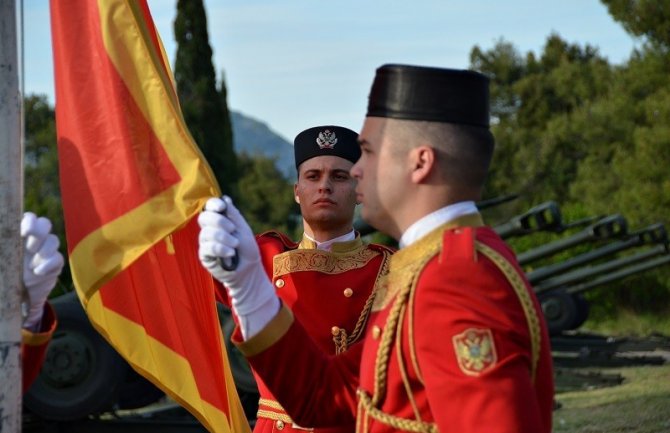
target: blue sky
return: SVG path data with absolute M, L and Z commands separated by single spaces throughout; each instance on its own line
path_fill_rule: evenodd
M 569 42 L 594 46 L 613 64 L 625 63 L 638 41 L 631 37 L 609 15 L 605 6 L 597 0 L 415 0 L 409 1 L 381 0 L 205 0 L 214 64 L 219 77 L 224 70 L 229 94 L 229 107 L 263 121 L 289 141 L 301 130 L 320 124 L 339 124 L 359 131 L 364 118 L 369 88 L 376 68 L 385 63 L 403 63 L 460 68 L 468 68 L 470 50 L 476 45 L 485 50 L 491 48 L 501 38 L 511 43 L 522 53 L 541 52 L 547 38 L 553 31 Z M 46 94 L 53 104 L 53 76 L 48 9 L 48 0 L 24 0 L 25 92 Z M 150 10 L 172 62 L 176 51 L 172 27 L 176 11 L 176 0 L 149 0 Z

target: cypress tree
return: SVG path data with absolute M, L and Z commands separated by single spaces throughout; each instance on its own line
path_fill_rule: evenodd
M 175 37 L 178 45 L 175 66 L 175 78 L 181 106 L 185 120 L 193 137 L 210 165 L 224 193 L 235 196 L 237 175 L 237 164 L 232 141 L 232 135 L 227 107 L 223 106 L 225 99 L 221 98 L 217 89 L 215 72 L 212 62 L 212 52 L 209 42 L 207 27 L 207 19 L 202 0 L 179 0 L 177 4 L 177 14 L 174 24 Z

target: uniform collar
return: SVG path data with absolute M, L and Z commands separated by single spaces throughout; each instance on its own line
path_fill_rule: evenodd
M 402 235 L 399 242 L 399 247 L 402 249 L 414 243 L 436 228 L 448 222 L 455 220 L 464 215 L 478 213 L 478 209 L 473 201 L 465 201 L 452 204 L 439 209 L 423 217 L 411 225 Z
M 303 233 L 303 237 L 298 247 L 300 249 L 316 249 L 325 251 L 340 252 L 348 252 L 362 245 L 362 241 L 359 235 L 353 230 L 346 234 L 329 240 L 324 242 L 319 242 L 311 238 L 305 233 Z
M 424 258 L 432 256 L 441 249 L 443 241 L 443 235 L 446 230 L 450 230 L 462 227 L 480 227 L 484 225 L 483 219 L 480 214 L 476 212 L 462 215 L 439 225 L 411 244 L 392 255 L 390 268 L 391 272 L 395 272 L 409 265 L 421 264 Z

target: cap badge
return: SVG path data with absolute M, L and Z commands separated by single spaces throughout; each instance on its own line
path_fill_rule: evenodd
M 459 366 L 462 372 L 471 376 L 478 376 L 495 366 L 497 362 L 497 357 L 492 334 L 491 329 L 485 329 L 469 328 L 460 334 L 456 335 L 452 338 Z
M 318 133 L 318 137 L 316 138 L 316 142 L 320 149 L 333 149 L 338 140 L 336 136 L 335 132 L 334 132 L 327 129 Z

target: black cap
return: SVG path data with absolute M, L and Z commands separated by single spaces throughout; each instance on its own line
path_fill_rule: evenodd
M 485 127 L 489 127 L 489 79 L 484 75 L 473 71 L 405 65 L 386 64 L 378 68 L 369 96 L 367 116 L 411 120 L 419 120 L 465 124 Z
M 348 160 L 354 163 L 358 160 L 361 154 L 360 147 L 357 141 L 358 137 L 357 133 L 347 128 L 339 126 L 328 125 L 314 127 L 304 130 L 295 137 L 294 142 L 294 148 L 296 168 L 304 161 L 311 158 L 324 155 L 334 155 Z

